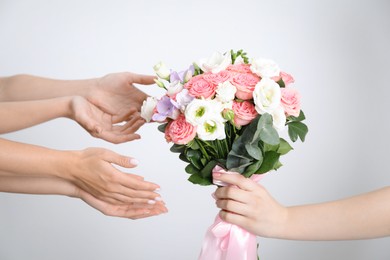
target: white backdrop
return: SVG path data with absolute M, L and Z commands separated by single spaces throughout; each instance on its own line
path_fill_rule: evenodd
M 180 0 L 150 1 L 98 1 L 0 0 L 0 76 L 26 73 L 49 77 L 67 79 L 89 78 L 125 70 L 142 73 L 153 73 L 152 66 L 161 59 L 174 69 L 185 69 L 192 61 L 209 56 L 214 50 L 245 49 L 251 57 L 265 57 L 274 59 L 283 69 L 296 77 L 295 85 L 301 92 L 309 129 L 306 144 L 294 144 L 295 150 L 282 159 L 284 165 L 278 172 L 270 174 L 262 181 L 265 186 L 282 204 L 291 205 L 328 201 L 373 190 L 390 184 L 389 166 L 387 155 L 390 142 L 387 137 L 390 131 L 387 112 L 390 92 L 388 82 L 390 34 L 390 2 L 386 1 L 236 1 L 186 1 Z M 0 259 L 4 260 L 133 259 L 140 260 L 163 259 L 177 260 L 197 258 L 205 232 L 218 212 L 210 195 L 215 188 L 196 186 L 187 181 L 183 163 L 172 153 L 156 125 L 147 125 L 141 129 L 142 140 L 119 145 L 114 145 L 91 137 L 74 122 L 64 119 L 59 119 L 32 128 L 6 135 L 2 137 L 57 149 L 72 150 L 95 146 L 103 147 L 138 158 L 140 165 L 131 171 L 161 185 L 162 193 L 170 212 L 161 216 L 135 221 L 104 216 L 79 200 L 57 196 L 36 196 L 0 193 Z M 349 259 L 390 259 L 389 238 L 357 241 L 319 242 L 291 241 L 259 238 L 261 258 L 270 260 Z M 152 95 L 161 95 L 157 87 L 146 87 L 142 90 Z

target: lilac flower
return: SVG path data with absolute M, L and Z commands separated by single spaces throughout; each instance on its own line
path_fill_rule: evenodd
M 188 81 L 193 75 L 195 71 L 193 65 L 192 65 L 186 70 L 178 72 L 174 71 L 171 71 L 170 78 L 170 82 L 173 82 L 178 81 L 182 83 L 184 83 Z
M 157 112 L 153 115 L 152 119 L 158 122 L 162 122 L 166 120 L 166 118 L 170 118 L 175 120 L 179 115 L 180 113 L 179 109 L 179 105 L 173 100 L 171 99 L 167 96 L 163 96 L 158 102 L 156 108 Z
M 189 94 L 187 89 L 183 89 L 181 92 L 177 93 L 176 98 L 177 103 L 179 107 L 182 111 L 184 111 L 186 106 L 195 98 Z

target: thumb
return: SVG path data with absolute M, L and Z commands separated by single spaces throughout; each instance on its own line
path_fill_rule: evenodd
M 156 77 L 151 75 L 147 75 L 131 73 L 130 83 L 135 83 L 145 85 L 150 85 L 155 83 L 154 79 L 156 79 Z
M 117 165 L 122 167 L 129 168 L 133 168 L 137 166 L 139 162 L 138 161 L 138 160 L 132 157 L 131 157 L 120 155 L 112 151 L 108 151 L 110 152 L 107 152 L 104 159 L 109 162 Z

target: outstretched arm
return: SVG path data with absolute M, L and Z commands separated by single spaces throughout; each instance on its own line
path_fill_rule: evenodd
M 280 204 L 260 185 L 240 175 L 216 175 L 212 177 L 239 187 L 219 187 L 215 194 L 217 201 L 217 206 L 222 209 L 220 215 L 223 220 L 236 224 L 259 236 L 298 240 L 340 240 L 365 239 L 390 236 L 390 187 L 383 188 L 372 192 L 331 202 L 289 207 L 285 207 Z

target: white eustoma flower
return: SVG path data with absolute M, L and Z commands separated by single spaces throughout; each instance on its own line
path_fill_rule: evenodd
M 190 102 L 187 106 L 185 110 L 185 114 L 186 120 L 190 123 L 195 126 L 202 125 L 204 121 L 205 121 L 211 118 L 216 119 L 221 118 L 222 122 L 223 120 L 221 113 L 223 109 L 223 105 L 221 102 L 214 100 L 194 99 L 194 100 Z
M 162 78 L 163 79 L 168 80 L 170 77 L 170 71 L 163 62 L 158 62 L 153 68 L 158 77 Z
M 147 99 L 143 101 L 143 104 L 141 108 L 141 117 L 147 121 L 145 122 L 150 122 L 153 115 L 158 101 L 156 98 L 152 97 L 148 97 Z
M 205 141 L 212 140 L 217 140 L 215 139 L 221 140 L 226 138 L 225 130 L 224 128 L 225 126 L 223 121 L 218 118 L 219 119 L 214 119 L 210 118 L 210 119 L 205 120 L 202 124 L 197 127 L 197 134 L 200 139 Z
M 176 101 L 179 106 L 180 110 L 183 111 L 184 111 L 186 107 L 190 102 L 194 100 L 194 97 L 190 95 L 188 89 L 181 89 L 183 90 L 178 93 L 177 93 L 176 97 Z
M 262 59 L 253 60 L 250 67 L 251 71 L 256 74 L 262 78 L 270 78 L 281 75 L 280 74 L 280 69 L 279 67 L 273 60 L 261 58 Z
M 202 59 L 198 62 L 198 66 L 205 72 L 208 72 L 217 73 L 221 71 L 226 69 L 231 63 L 231 57 L 230 52 L 224 53 L 226 54 L 222 54 L 219 52 L 214 52 L 210 58 L 206 59 Z
M 230 81 L 225 81 L 224 83 L 220 83 L 217 87 L 216 92 L 216 99 L 223 103 L 227 103 L 232 102 L 235 97 L 236 91 L 237 91 L 236 87 L 229 82 Z
M 272 114 L 273 110 L 279 107 L 281 100 L 281 91 L 279 86 L 276 82 L 269 78 L 262 78 L 256 85 L 253 94 L 253 98 L 255 105 L 256 111 L 260 114 L 267 113 Z
M 180 81 L 176 80 L 178 81 L 171 82 L 166 88 L 167 88 L 167 95 L 171 97 L 172 96 L 173 96 L 183 90 L 183 86 Z
M 275 109 L 275 111 L 274 109 L 271 115 L 273 120 L 273 127 L 280 133 L 285 129 L 286 117 L 285 112 L 282 106 L 280 106 Z

